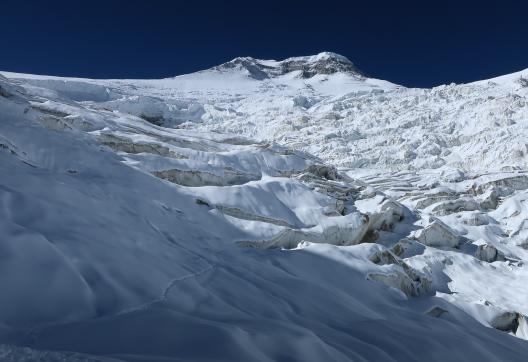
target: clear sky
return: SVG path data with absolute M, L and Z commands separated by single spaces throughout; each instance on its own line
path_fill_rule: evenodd
M 160 78 L 201 70 L 240 56 L 273 59 L 331 51 L 345 55 L 367 74 L 408 86 L 429 86 L 453 82 L 464 82 L 487 78 L 528 68 L 528 1 L 463 1 L 396 1 L 331 1 L 264 0 L 256 1 L 176 1 L 146 0 L 38 1 L 8 0 L 1 3 L 0 10 L 0 70 L 42 74 L 103 78 Z

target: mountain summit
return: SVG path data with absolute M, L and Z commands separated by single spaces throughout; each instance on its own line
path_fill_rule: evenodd
M 280 76 L 294 72 L 298 72 L 298 77 L 306 79 L 319 74 L 324 75 L 338 73 L 346 73 L 361 77 L 365 75 L 347 58 L 341 55 L 330 52 L 322 52 L 316 55 L 297 57 L 292 57 L 281 61 L 271 60 L 262 60 L 249 57 L 238 57 L 230 61 L 213 68 L 214 70 L 225 71 L 236 69 L 242 69 L 248 71 L 250 77 L 259 80 Z

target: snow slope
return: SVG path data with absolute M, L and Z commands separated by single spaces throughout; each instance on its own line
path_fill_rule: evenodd
M 220 360 L 377 361 L 421 361 L 425 360 L 524 361 L 528 355 L 527 295 L 523 290 L 526 274 L 525 205 L 528 176 L 524 170 L 526 88 L 520 73 L 488 81 L 426 89 L 409 89 L 364 76 L 349 60 L 332 52 L 277 61 L 239 58 L 206 71 L 162 80 L 91 80 L 7 73 L 0 74 L 0 344 L 0 354 L 12 359 L 63 358 L 140 361 Z

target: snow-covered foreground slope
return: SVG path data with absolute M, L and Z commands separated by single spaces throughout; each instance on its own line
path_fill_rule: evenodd
M 204 72 L 162 80 L 88 80 L 3 73 L 0 77 L 0 339 L 0 355 L 8 359 L 171 361 L 189 360 L 408 361 L 525 361 L 528 355 L 526 272 L 526 206 L 528 179 L 519 151 L 525 136 L 525 86 L 519 75 L 467 85 L 442 87 L 431 90 L 408 89 L 363 76 L 347 59 L 328 52 L 311 57 L 291 58 L 281 62 L 240 58 Z

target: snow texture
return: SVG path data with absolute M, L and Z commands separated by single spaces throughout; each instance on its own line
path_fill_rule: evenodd
M 279 61 L 239 58 L 205 71 L 159 80 L 92 80 L 0 72 L 0 359 L 11 361 L 349 361 L 525 361 L 528 357 L 528 294 L 526 290 L 528 250 L 527 96 L 526 71 L 468 84 L 414 90 L 365 76 L 345 57 L 329 52 Z

